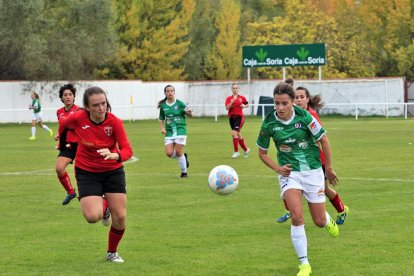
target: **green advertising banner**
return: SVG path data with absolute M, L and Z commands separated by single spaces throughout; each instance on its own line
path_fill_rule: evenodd
M 325 44 L 292 44 L 290 45 L 273 45 L 251 46 L 243 46 L 242 51 L 242 63 L 243 67 L 276 67 L 299 66 L 318 66 L 326 64 L 326 57 Z

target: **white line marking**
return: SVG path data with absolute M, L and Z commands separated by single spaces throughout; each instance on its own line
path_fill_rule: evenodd
M 387 182 L 414 182 L 414 179 L 408 179 L 376 178 L 366 178 L 344 177 L 340 177 L 340 180 L 366 181 Z M 17 172 L 4 172 L 0 173 L 0 176 L 5 175 L 3 176 L 10 175 L 55 175 L 54 169 L 46 169 L 44 170 L 23 171 Z M 168 173 L 135 173 L 128 172 L 128 175 L 141 176 L 167 177 L 176 176 L 176 174 Z M 277 180 L 277 174 L 271 175 L 249 175 L 239 174 L 239 177 L 254 178 L 273 178 Z M 139 161 L 139 157 L 132 156 L 129 160 L 123 163 L 126 165 Z M 206 172 L 205 174 L 199 173 L 190 173 L 191 176 L 202 177 L 207 177 L 208 175 Z
M 138 157 L 132 156 L 130 159 L 125 162 L 124 161 L 124 165 L 136 162 L 140 159 Z
M 0 175 L 25 175 L 29 174 L 46 175 L 50 175 L 47 173 L 54 170 L 52 169 L 48 169 L 44 170 L 40 170 L 30 171 L 12 172 L 8 172 L 0 173 Z M 46 174 L 43 174 L 44 173 Z
M 14 172 L 4 172 L 0 173 L 0 175 L 28 175 L 32 174 L 41 175 L 55 175 L 49 172 L 54 171 L 54 169 L 45 169 L 43 170 L 26 171 Z M 138 157 L 132 156 L 128 161 L 124 162 L 124 165 L 127 165 L 138 161 L 139 159 Z

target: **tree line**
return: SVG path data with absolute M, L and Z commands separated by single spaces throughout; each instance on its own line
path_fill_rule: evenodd
M 327 47 L 327 62 L 323 69 L 324 78 L 345 78 L 395 76 L 404 76 L 409 80 L 414 80 L 414 0 L 194 0 L 1 0 L 0 5 L 0 79 L 40 81 L 47 80 L 130 79 L 140 79 L 146 81 L 189 80 L 212 80 L 245 79 L 246 75 L 241 63 L 242 45 L 269 45 L 325 43 Z M 319 72 L 315 66 L 287 67 L 287 74 L 296 78 L 316 78 Z M 282 78 L 282 70 L 278 68 L 262 68 L 253 69 L 252 78 Z

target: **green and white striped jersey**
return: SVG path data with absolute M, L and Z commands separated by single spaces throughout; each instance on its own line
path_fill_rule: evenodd
M 187 109 L 187 105 L 181 101 L 176 99 L 175 103 L 169 104 L 166 101 L 160 105 L 159 120 L 165 120 L 166 137 L 174 138 L 178 137 L 187 136 L 187 131 L 185 115 L 186 115 L 185 110 Z
M 291 163 L 293 171 L 299 171 L 304 172 L 322 167 L 321 163 L 318 145 L 316 143 L 326 132 L 319 122 L 307 111 L 294 105 L 292 118 L 287 121 L 283 121 L 278 118 L 275 110 L 268 114 L 262 124 L 260 133 L 256 143 L 262 150 L 268 150 L 270 143 L 270 139 L 273 139 L 277 150 L 277 158 L 279 166 Z
M 41 111 L 41 107 L 40 103 L 38 99 L 33 99 L 32 102 L 33 112 L 35 113 L 39 113 Z

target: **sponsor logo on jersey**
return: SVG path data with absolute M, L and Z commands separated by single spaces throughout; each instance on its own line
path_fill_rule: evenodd
M 295 127 L 297 129 L 302 127 L 302 124 L 300 123 L 295 123 L 294 125 L 294 129 Z
M 82 130 L 83 128 L 84 130 L 90 127 L 89 125 L 84 125 L 86 126 L 82 126 Z
M 110 126 L 108 126 L 104 128 L 105 133 L 107 136 L 111 136 L 113 131 L 113 128 Z
M 175 110 L 179 110 L 177 109 L 180 107 L 176 106 L 174 108 Z
M 298 145 L 301 149 L 307 149 L 309 145 L 310 144 L 306 141 L 301 141 L 303 142 L 299 142 Z
M 292 148 L 287 145 L 282 144 L 279 148 L 279 150 L 282 152 L 284 152 L 288 153 L 286 152 L 291 152 Z
M 283 127 L 279 126 L 275 127 L 272 129 L 275 131 L 283 130 Z
M 291 144 L 296 142 L 296 139 L 295 139 L 291 137 L 289 139 L 285 140 L 285 143 L 289 144 L 290 143 Z
M 308 128 L 309 128 L 313 136 L 314 135 L 315 135 L 319 133 L 321 129 L 321 125 L 314 119 L 313 120 L 309 125 Z

